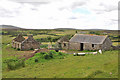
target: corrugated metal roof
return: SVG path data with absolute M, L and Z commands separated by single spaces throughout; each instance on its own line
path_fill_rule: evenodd
M 96 35 L 82 34 L 75 34 L 70 40 L 69 42 L 73 42 L 86 43 L 98 44 L 102 44 L 106 38 L 107 36 L 100 35 Z

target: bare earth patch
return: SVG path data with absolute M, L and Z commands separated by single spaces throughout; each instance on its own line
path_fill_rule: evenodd
M 44 49 L 40 49 L 36 51 L 23 51 L 23 53 L 22 53 L 18 51 L 17 52 L 16 54 L 10 54 L 10 56 L 18 56 L 18 59 L 22 59 L 23 58 L 28 59 L 32 57 L 37 53 L 42 52 L 48 52 L 49 50 L 50 49 L 46 49 L 42 48 Z

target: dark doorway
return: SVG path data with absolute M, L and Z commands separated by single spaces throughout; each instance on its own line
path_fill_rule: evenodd
M 83 48 L 83 43 L 80 43 L 80 49 L 82 52 Z

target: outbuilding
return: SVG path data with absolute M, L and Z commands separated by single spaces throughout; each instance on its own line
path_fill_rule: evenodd
M 22 50 L 36 49 L 40 48 L 40 43 L 35 40 L 34 39 L 32 35 L 28 35 L 28 37 L 23 37 L 20 33 L 17 37 L 12 40 L 12 47 L 15 48 Z
M 65 45 L 60 46 L 64 49 L 68 49 L 79 50 L 101 50 L 99 49 L 104 50 L 109 50 L 111 48 L 112 44 L 112 42 L 107 35 L 100 35 L 86 34 L 75 34 L 70 40 L 66 41 L 61 41 L 64 43 L 60 43 Z

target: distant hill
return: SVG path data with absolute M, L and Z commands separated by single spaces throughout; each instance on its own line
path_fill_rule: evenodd
M 63 30 L 77 30 L 74 28 L 56 28 L 54 29 Z
M 103 30 L 108 30 L 106 29 L 82 29 L 70 28 L 53 28 L 56 30 L 94 30 L 98 31 Z M 24 29 L 26 28 L 21 28 L 16 26 L 8 25 L 0 25 L 0 29 Z M 40 30 L 38 29 L 29 29 L 32 30 Z M 29 30 L 28 28 L 27 30 Z M 46 30 L 47 30 L 47 29 L 46 28 Z
M 96 29 L 92 28 L 94 29 L 77 29 L 80 30 L 89 30 L 98 31 L 105 30 L 109 30 L 107 29 L 100 29 L 94 28 Z
M 17 26 L 7 25 L 0 25 L 0 29 L 21 29 L 23 28 L 15 27 Z
M 97 31 L 102 30 L 107 30 L 105 29 L 81 29 L 69 28 L 56 28 L 54 29 L 63 30 L 99 30 Z

